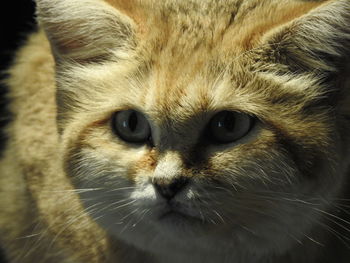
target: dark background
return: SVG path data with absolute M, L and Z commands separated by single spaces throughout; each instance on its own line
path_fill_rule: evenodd
M 0 13 L 0 78 L 1 80 L 6 77 L 6 73 L 3 72 L 12 62 L 15 51 L 25 40 L 29 32 L 35 30 L 34 9 L 34 0 L 6 0 L 1 2 Z M 6 96 L 7 87 L 0 82 L 0 152 L 2 151 L 6 142 L 6 139 L 3 133 L 3 129 L 10 120 L 11 117 L 9 112 L 7 111 L 6 106 L 8 102 Z M 5 257 L 0 245 L 0 263 L 5 263 Z
M 2 71 L 6 67 L 11 59 L 14 50 L 22 43 L 26 36 L 29 31 L 33 30 L 35 22 L 34 17 L 34 1 L 30 0 L 10 0 L 8 1 L 3 1 L 0 8 L 0 48 L 0 65 Z

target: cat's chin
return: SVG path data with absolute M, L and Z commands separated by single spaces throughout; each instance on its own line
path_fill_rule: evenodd
M 192 223 L 200 223 L 201 221 L 197 218 L 186 214 L 180 211 L 178 211 L 170 209 L 170 210 L 165 212 L 158 217 L 158 219 L 160 222 L 173 223 L 181 222 Z
M 217 227 L 205 221 L 201 218 L 178 209 L 166 208 L 164 205 L 163 209 L 155 209 L 151 211 L 140 221 L 130 227 L 117 226 L 113 229 L 111 234 L 118 240 L 123 241 L 136 247 L 144 251 L 147 251 L 155 255 L 160 254 L 167 258 L 173 258 L 182 254 L 187 254 L 202 251 L 209 251 L 213 253 L 221 253 L 221 248 L 226 248 L 225 243 L 229 245 L 229 242 L 222 242 L 223 240 L 216 238 L 214 232 Z M 215 245 L 212 240 L 212 237 L 217 241 Z

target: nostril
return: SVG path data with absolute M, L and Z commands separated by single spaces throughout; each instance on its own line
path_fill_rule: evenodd
M 155 188 L 161 196 L 168 200 L 172 199 L 175 195 L 183 189 L 188 182 L 188 178 L 184 177 L 176 177 L 169 181 L 167 180 L 154 178 L 153 180 L 153 184 Z
M 178 192 L 180 190 L 188 183 L 188 179 L 184 177 L 179 177 L 177 178 L 176 178 L 171 182 L 169 186 L 170 190 L 174 192 Z

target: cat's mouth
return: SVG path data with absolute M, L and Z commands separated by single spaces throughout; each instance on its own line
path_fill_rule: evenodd
M 199 217 L 197 217 L 193 211 L 190 211 L 182 206 L 178 204 L 171 204 L 171 203 L 166 205 L 166 207 L 162 209 L 157 218 L 157 220 L 166 222 L 179 223 L 179 222 L 186 223 L 193 223 L 191 224 L 198 223 L 204 223 L 204 221 Z

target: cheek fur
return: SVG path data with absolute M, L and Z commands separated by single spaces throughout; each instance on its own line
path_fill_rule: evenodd
M 113 182 L 113 176 L 116 179 L 122 177 L 127 180 L 131 181 L 135 181 L 135 171 L 130 167 L 143 167 L 144 170 L 147 167 L 151 168 L 154 164 L 155 153 L 152 151 L 148 151 L 147 147 L 130 147 L 116 137 L 112 132 L 108 122 L 105 121 L 101 122 L 94 122 L 94 124 L 88 126 L 80 132 L 75 140 L 70 140 L 68 145 L 66 148 L 65 161 L 67 174 L 74 174 L 74 171 L 80 171 L 87 166 L 92 170 L 85 169 L 85 173 L 95 178 L 95 180 L 99 180 L 99 176 L 105 175 L 109 173 L 109 180 Z

